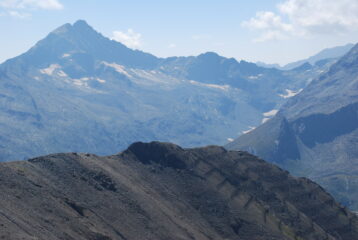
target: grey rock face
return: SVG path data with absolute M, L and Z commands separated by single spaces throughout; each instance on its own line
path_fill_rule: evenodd
M 358 218 L 348 210 L 340 205 L 318 185 L 305 178 L 295 178 L 279 168 L 245 152 L 228 151 L 221 147 L 214 146 L 192 149 L 184 149 L 174 144 L 157 142 L 147 143 L 133 143 L 126 151 L 107 157 L 78 153 L 58 154 L 35 158 L 28 161 L 4 163 L 0 163 L 0 206 L 0 238 L 16 240 L 21 239 L 55 240 L 60 239 L 113 239 L 206 239 L 224 239 L 263 240 L 270 239 L 283 240 L 305 239 L 354 240 L 358 239 Z

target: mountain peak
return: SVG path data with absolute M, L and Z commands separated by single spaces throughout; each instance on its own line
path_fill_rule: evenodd
M 89 24 L 84 20 L 80 19 L 76 21 L 73 25 L 74 27 L 77 26 L 81 26 L 90 27 Z
M 72 25 L 74 30 L 85 31 L 92 31 L 98 33 L 84 20 L 78 20 Z
M 141 51 L 135 51 L 118 42 L 112 41 L 98 32 L 93 28 L 84 20 L 77 20 L 74 24 L 67 23 L 59 27 L 53 31 L 45 38 L 41 40 L 32 48 L 24 54 L 18 57 L 14 58 L 14 61 L 18 61 L 25 66 L 41 66 L 48 65 L 49 62 L 56 63 L 67 61 L 62 57 L 69 53 L 76 53 L 76 55 L 72 56 L 68 64 L 78 64 L 78 69 L 87 69 L 88 66 L 84 66 L 83 59 L 94 61 L 99 61 L 116 62 L 117 64 L 134 67 L 146 68 L 152 68 L 157 65 L 159 59 L 152 55 Z
M 216 60 L 221 58 L 223 58 L 216 53 L 214 52 L 208 52 L 198 55 L 198 58 L 205 59 L 216 59 Z
M 79 33 L 94 34 L 92 33 L 99 34 L 84 20 L 78 20 L 73 24 L 67 23 L 59 27 L 50 33 L 52 33 L 58 35 L 74 34 Z
M 57 34 L 61 34 L 67 32 L 71 30 L 72 26 L 70 23 L 67 23 L 57 28 L 53 31 L 50 33 Z

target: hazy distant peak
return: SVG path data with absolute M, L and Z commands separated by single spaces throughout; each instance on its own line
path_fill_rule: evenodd
M 78 20 L 73 24 L 73 27 L 78 27 L 82 28 L 80 27 L 84 28 L 82 27 L 89 28 L 93 28 L 84 20 L 80 20 L 82 19 Z
M 276 68 L 282 70 L 292 70 L 297 68 L 301 66 L 307 62 L 312 65 L 316 65 L 316 64 L 320 65 L 327 62 L 329 60 L 333 61 L 341 57 L 351 50 L 354 45 L 355 44 L 349 43 L 348 44 L 340 46 L 328 48 L 322 50 L 316 54 L 306 59 L 301 60 L 289 63 L 285 65 L 281 66 L 278 64 L 268 64 L 264 62 L 259 62 L 261 61 L 256 62 L 256 65 L 267 68 Z
M 358 54 L 358 44 L 355 44 L 351 49 L 344 57 L 345 58 L 350 58 L 350 56 L 351 56 L 356 59 Z
M 304 71 L 312 69 L 313 66 L 308 62 L 306 62 L 297 67 L 291 70 L 296 71 Z
M 64 33 L 70 31 L 70 30 L 72 27 L 73 26 L 69 23 L 67 23 L 57 28 L 53 31 L 51 32 L 54 34 L 59 34 Z
M 86 21 L 82 20 L 78 20 L 73 24 L 68 23 L 63 25 L 56 29 L 52 32 L 50 33 L 54 34 L 64 36 L 62 35 L 70 36 L 81 35 L 82 37 L 86 37 L 91 38 L 91 36 L 95 36 L 95 35 L 104 37 L 89 25 Z
M 337 64 L 333 65 L 329 72 L 329 73 L 333 73 L 339 70 L 342 70 L 346 72 L 348 70 L 345 68 L 349 68 L 349 71 L 352 71 L 356 72 L 358 68 L 358 44 L 355 45 L 355 46 L 351 48 L 351 50 L 338 61 Z
M 62 58 L 70 53 L 77 53 L 69 59 L 68 65 L 76 63 L 83 68 L 85 63 L 89 58 L 92 61 L 99 61 L 116 62 L 117 64 L 134 67 L 147 68 L 152 68 L 157 65 L 159 59 L 153 55 L 140 51 L 135 51 L 127 47 L 119 42 L 113 41 L 99 33 L 84 20 L 79 20 L 72 24 L 68 23 L 61 26 L 54 30 L 45 38 L 41 40 L 32 48 L 29 51 L 15 59 L 22 59 L 18 62 L 27 66 L 32 65 L 41 66 L 46 65 L 50 62 L 55 63 L 66 61 Z
M 198 55 L 198 58 L 207 59 L 218 59 L 222 58 L 221 56 L 214 52 L 208 52 Z
M 87 23 L 87 22 L 83 20 L 79 20 L 75 22 L 72 26 L 73 26 L 73 30 L 76 31 L 84 33 L 90 33 L 98 35 L 102 35 L 99 33 L 88 24 Z
M 347 44 L 342 46 L 339 46 L 325 49 L 321 51 L 317 54 L 311 57 L 310 58 L 311 61 L 317 61 L 317 59 L 321 59 L 330 58 L 339 57 L 349 52 L 354 46 L 354 44 L 350 43 Z
M 324 59 L 330 59 L 339 58 L 341 57 L 351 50 L 354 45 L 350 43 L 345 45 L 324 49 L 318 53 L 306 59 L 287 64 L 281 68 L 285 70 L 290 70 L 299 66 L 306 62 L 308 62 L 313 65 L 317 62 Z

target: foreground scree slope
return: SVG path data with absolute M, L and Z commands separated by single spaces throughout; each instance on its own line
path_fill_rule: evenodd
M 0 239 L 35 239 L 39 240 L 74 239 L 78 240 L 151 239 L 163 240 L 172 239 L 231 239 L 254 240 L 264 239 L 291 240 L 309 240 L 313 239 L 330 240 L 358 240 L 358 221 L 356 216 L 340 205 L 318 185 L 305 178 L 294 178 L 281 169 L 245 152 L 228 151 L 221 147 L 214 146 L 192 149 L 183 149 L 175 145 L 167 143 L 133 143 L 127 150 L 117 155 L 102 157 L 89 154 L 78 154 L 74 153 L 50 155 L 21 162 L 0 163 Z
M 246 150 L 267 160 L 275 163 L 288 170 L 294 175 L 307 177 L 319 183 L 332 194 L 338 201 L 354 210 L 358 210 L 358 44 L 353 49 L 330 68 L 328 72 L 316 79 L 299 94 L 288 101 L 274 118 L 251 132 L 242 136 L 227 146 L 229 149 Z

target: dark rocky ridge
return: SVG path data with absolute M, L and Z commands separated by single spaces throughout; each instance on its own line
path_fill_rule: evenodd
M 127 239 L 271 239 L 332 239 L 354 240 L 358 239 L 358 220 L 356 216 L 340 205 L 318 185 L 305 178 L 295 178 L 279 168 L 245 152 L 228 151 L 221 147 L 211 146 L 203 148 L 187 149 L 168 143 L 133 143 L 127 150 L 117 155 L 101 157 L 95 155 L 70 153 L 50 155 L 21 162 L 0 163 L 0 239 L 90 239 L 94 240 Z

